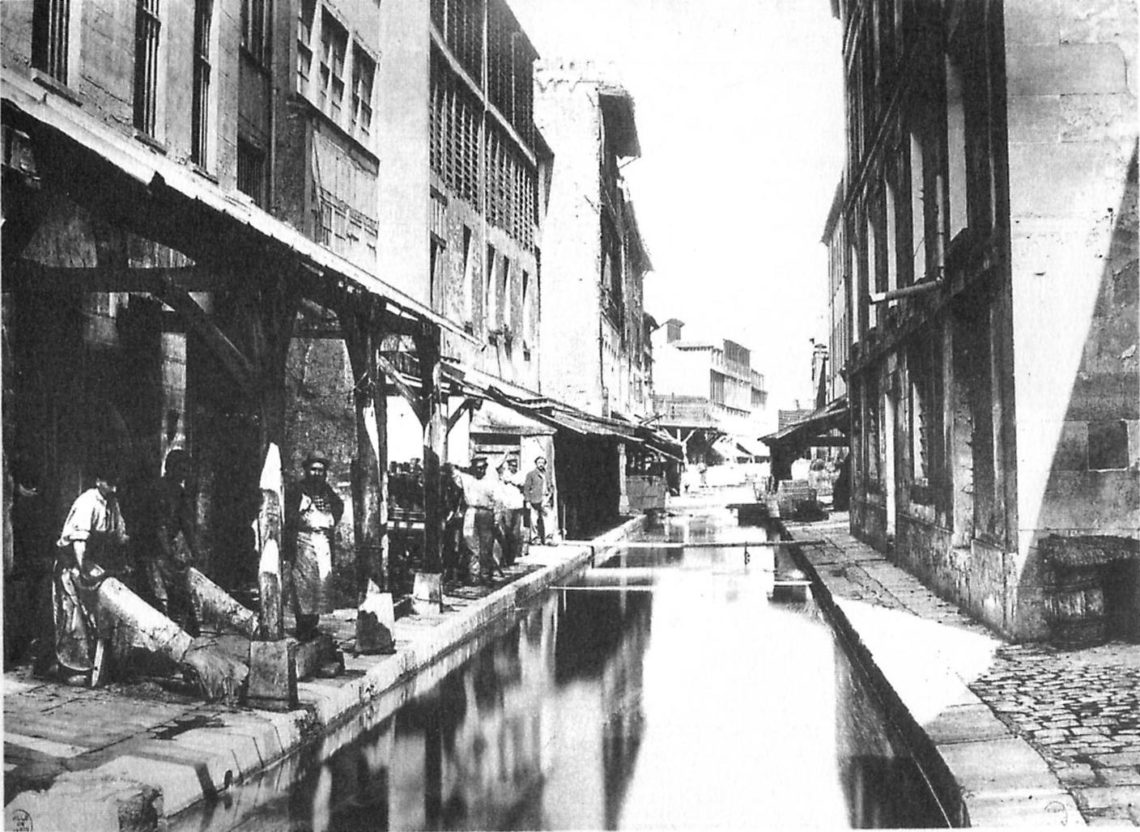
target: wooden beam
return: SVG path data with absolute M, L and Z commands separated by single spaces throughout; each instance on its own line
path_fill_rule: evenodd
M 80 268 L 47 266 L 27 260 L 17 260 L 4 274 L 6 287 L 46 292 L 74 291 L 100 293 L 113 292 L 153 292 L 156 284 L 169 285 L 184 291 L 214 291 L 223 285 L 225 277 L 216 270 L 197 265 L 177 268 L 118 268 L 88 267 Z
M 409 403 L 421 425 L 425 425 L 425 419 L 423 402 L 420 396 L 400 378 L 399 373 L 389 360 L 381 353 L 377 353 L 376 360 L 377 365 L 389 378 L 392 384 Z
M 467 397 L 460 405 L 455 412 L 449 415 L 447 421 L 447 432 L 450 433 L 464 413 L 473 410 L 476 405 L 480 403 L 478 399 Z
M 247 394 L 255 391 L 259 385 L 259 376 L 253 364 L 229 339 L 190 295 L 185 291 L 168 283 L 157 281 L 151 287 L 152 293 L 182 316 L 191 331 L 198 335 Z

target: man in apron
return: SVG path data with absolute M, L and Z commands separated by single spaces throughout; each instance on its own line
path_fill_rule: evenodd
M 329 461 L 323 454 L 313 452 L 307 456 L 303 464 L 304 478 L 288 493 L 286 501 L 286 541 L 292 568 L 292 601 L 297 624 L 296 635 L 299 640 L 307 640 L 317 636 L 320 613 L 331 611 L 329 586 L 332 570 L 335 529 L 343 513 L 343 502 L 326 481 Z

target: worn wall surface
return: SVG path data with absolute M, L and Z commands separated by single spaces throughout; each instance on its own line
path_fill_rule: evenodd
M 1137 360 L 1138 322 L 1136 145 L 1137 141 L 1137 12 L 1136 3 L 1083 4 L 1019 1 L 1006 3 L 1012 285 L 1017 415 L 1019 556 L 1024 590 L 1030 592 L 1051 577 L 1035 567 L 1035 541 L 1045 534 L 1137 536 L 1140 525 L 1140 377 Z M 1018 620 L 1020 630 L 1032 623 Z
M 377 123 L 377 153 L 381 160 L 378 219 L 379 223 L 378 272 L 383 279 L 425 304 L 430 303 L 428 279 L 429 247 L 426 231 L 429 220 L 429 134 L 430 4 L 417 0 L 388 0 L 379 6 L 380 61 L 377 68 L 376 82 L 380 97 L 375 112 Z
M 156 125 L 152 143 L 136 138 L 133 124 L 135 31 L 136 23 L 135 4 L 113 0 L 85 0 L 71 3 L 67 77 L 60 82 L 49 78 L 31 68 L 33 2 L 7 2 L 0 5 L 0 56 L 5 72 L 15 72 L 25 76 L 39 75 L 46 90 L 67 104 L 81 104 L 83 114 L 101 121 L 120 132 L 124 139 L 181 163 L 190 164 L 192 107 L 194 10 L 192 3 L 162 3 Z M 211 81 L 207 159 L 200 169 L 226 187 L 234 187 L 236 176 L 236 156 L 238 60 L 240 45 L 240 0 L 215 0 L 211 31 Z
M 595 83 L 550 76 L 544 71 L 536 73 L 535 120 L 556 156 L 543 242 L 543 284 L 541 315 L 544 346 L 541 377 L 543 393 L 600 415 L 603 405 L 601 372 L 600 287 L 601 252 L 600 241 L 600 168 L 601 116 Z

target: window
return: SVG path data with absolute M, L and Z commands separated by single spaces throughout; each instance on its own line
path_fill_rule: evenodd
M 909 431 L 911 439 L 911 470 L 913 487 L 911 497 L 914 502 L 929 504 L 934 500 L 929 490 L 930 480 L 941 463 L 942 423 L 942 355 L 940 334 L 935 333 L 929 342 L 915 343 L 907 352 L 907 371 L 909 383 Z
M 265 207 L 265 155 L 264 151 L 244 139 L 239 137 L 237 151 L 237 185 L 239 190 L 252 198 L 255 204 L 261 207 Z
M 353 57 L 353 78 L 351 119 L 353 131 L 358 131 L 362 137 L 367 137 L 370 132 L 372 113 L 372 104 L 373 82 L 375 70 L 375 63 L 361 48 L 354 48 Z
M 951 240 L 968 225 L 966 139 L 966 120 L 961 69 L 948 55 L 945 62 L 948 185 L 949 191 L 949 232 Z
M 495 302 L 495 296 L 497 260 L 496 251 L 494 245 L 488 244 L 485 271 L 484 306 L 485 314 L 485 325 L 488 330 L 497 329 L 498 323 L 496 315 L 497 311 L 497 306 Z
M 191 157 L 193 162 L 203 167 L 207 166 L 209 114 L 209 96 L 211 71 L 210 56 L 210 33 L 212 13 L 212 0 L 195 0 L 195 23 L 194 44 Z
M 429 291 L 429 303 L 432 309 L 439 311 L 441 303 L 440 290 L 442 282 L 445 248 L 445 243 L 433 234 L 430 240 L 430 256 L 429 276 L 430 280 Z
M 521 322 L 520 329 L 524 344 L 528 347 L 533 344 L 533 312 L 531 308 L 533 301 L 530 285 L 530 273 L 523 269 L 521 281 Z
M 308 94 L 311 80 L 311 71 L 313 54 L 312 49 L 312 31 L 315 15 L 316 0 L 301 0 L 298 4 L 297 39 L 297 91 L 302 94 Z
M 512 267 L 509 258 L 504 257 L 500 271 L 500 282 L 498 299 L 499 307 L 498 319 L 505 330 L 513 331 L 513 313 L 511 299 Z
M 913 267 L 912 282 L 918 282 L 925 278 L 927 269 L 925 240 L 926 236 L 924 168 L 923 150 L 920 138 L 912 132 L 910 138 L 911 219 L 912 261 Z
M 865 470 L 868 483 L 877 487 L 880 480 L 881 467 L 880 463 L 882 450 L 880 446 L 880 400 L 877 381 L 873 379 L 866 379 L 863 400 L 865 411 L 863 422 L 865 432 L 864 437 Z
M 153 136 L 155 131 L 159 61 L 158 54 L 161 23 L 159 15 L 159 0 L 138 0 L 136 14 L 134 104 L 134 126 L 145 134 Z
M 885 219 L 886 267 L 886 289 L 890 291 L 898 288 L 898 232 L 896 218 L 896 210 L 895 189 L 888 178 L 885 187 L 885 207 L 886 215 Z M 891 307 L 897 305 L 898 300 L 889 302 Z
M 70 14 L 70 0 L 36 0 L 33 9 L 32 67 L 44 72 L 65 85 L 68 79 L 68 49 Z
M 347 30 L 326 11 L 322 18 L 321 43 L 320 87 L 319 96 L 321 109 L 335 121 L 339 121 L 344 95 L 344 64 L 347 45 Z
M 878 244 L 876 231 L 874 223 L 874 205 L 868 202 L 867 211 L 865 244 L 867 252 L 867 280 L 868 292 L 879 291 L 878 263 L 877 250 Z M 868 327 L 873 328 L 879 326 L 879 304 L 870 304 Z
M 242 0 L 241 14 L 242 32 L 241 46 L 259 65 L 266 66 L 269 62 L 269 42 L 268 33 L 269 29 L 268 18 L 270 10 L 270 0 Z
M 472 255 L 472 230 L 464 224 L 463 231 L 463 247 L 462 251 L 463 261 L 463 320 L 469 331 L 473 330 L 475 295 L 474 259 Z

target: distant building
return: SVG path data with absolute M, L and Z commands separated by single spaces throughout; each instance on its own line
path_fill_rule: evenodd
M 692 461 L 707 461 L 713 445 L 721 435 L 740 445 L 736 452 L 745 457 L 763 455 L 763 449 L 756 440 L 765 421 L 767 398 L 764 376 L 751 368 L 751 351 L 732 340 L 687 340 L 682 337 L 683 321 L 672 317 L 654 334 L 654 404 L 655 424 L 686 444 L 686 449 Z
M 852 530 L 1003 634 L 1013 638 L 1092 642 L 1113 636 L 1140 639 L 1140 374 L 1138 368 L 1136 5 L 952 0 L 944 3 L 837 0 L 832 5 L 844 29 L 848 162 L 839 197 L 828 219 L 834 356 L 851 401 Z

